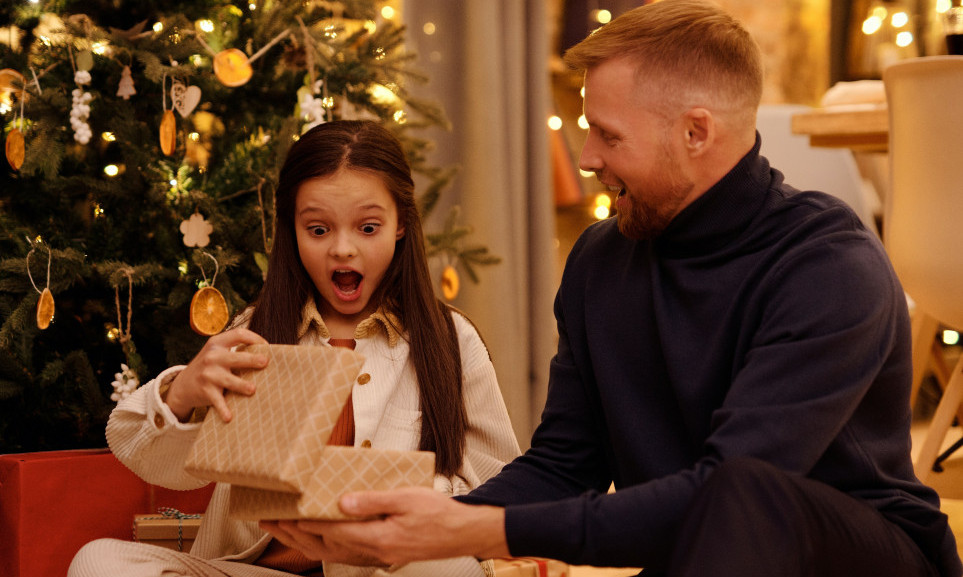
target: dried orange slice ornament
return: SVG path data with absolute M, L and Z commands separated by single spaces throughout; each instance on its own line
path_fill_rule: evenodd
M 5 152 L 7 160 L 11 167 L 15 170 L 19 170 L 23 163 L 25 156 L 25 147 L 24 138 L 20 130 L 14 128 L 8 133 L 5 144 Z
M 171 155 L 176 147 L 176 121 L 173 110 L 165 110 L 159 129 L 161 151 L 166 155 Z
M 218 53 L 214 56 L 213 63 L 213 67 L 216 78 L 224 85 L 230 87 L 235 87 L 240 86 L 249 81 L 253 74 L 253 70 L 246 54 L 240 50 L 235 48 L 229 48 Z
M 454 267 L 449 265 L 443 269 L 441 283 L 442 292 L 445 299 L 450 301 L 455 299 L 459 292 L 460 283 L 458 274 Z
M 38 302 L 36 319 L 38 328 L 43 330 L 49 327 L 53 319 L 55 310 L 54 300 L 51 291 L 46 287 L 42 292 Z
M 190 307 L 190 325 L 193 330 L 201 335 L 210 336 L 217 334 L 225 327 L 229 319 L 229 314 L 226 302 L 222 294 L 215 287 L 207 286 L 199 290 L 192 299 Z
M 19 72 L 10 68 L 0 69 L 0 103 L 11 105 L 14 98 L 20 98 L 25 96 L 24 90 L 25 80 L 23 75 Z

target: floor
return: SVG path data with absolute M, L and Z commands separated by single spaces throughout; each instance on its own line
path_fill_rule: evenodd
M 963 533 L 960 529 L 963 525 L 963 519 L 957 519 L 957 516 L 963 516 L 963 449 L 960 449 L 944 462 L 944 471 L 932 476 L 930 483 L 937 491 L 944 500 L 961 500 L 945 508 L 951 515 L 951 522 L 955 527 L 958 540 L 963 540 Z M 622 568 L 604 568 L 581 566 L 572 566 L 569 577 L 630 577 L 636 575 L 640 569 Z M 920 404 L 919 414 L 911 431 L 914 449 L 918 448 L 922 443 L 927 431 L 928 420 L 934 407 L 928 407 L 922 400 Z M 963 429 L 958 426 L 952 428 L 944 442 L 944 448 L 948 447 L 963 436 Z M 949 511 L 960 511 L 955 515 Z

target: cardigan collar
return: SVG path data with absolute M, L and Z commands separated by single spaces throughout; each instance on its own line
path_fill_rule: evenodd
M 356 340 L 373 337 L 377 334 L 382 333 L 388 341 L 389 347 L 393 347 L 401 340 L 400 320 L 394 313 L 387 311 L 382 307 L 356 326 L 354 334 Z M 314 299 L 310 297 L 303 307 L 301 324 L 298 329 L 297 336 L 299 340 L 313 327 L 321 338 L 330 339 L 331 335 L 318 310 Z

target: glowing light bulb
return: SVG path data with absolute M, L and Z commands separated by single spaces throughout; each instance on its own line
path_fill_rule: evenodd
M 103 132 L 101 136 L 102 140 L 103 140 L 107 142 L 114 142 L 116 139 L 115 135 L 111 132 Z
M 600 9 L 595 12 L 594 19 L 601 24 L 605 24 L 611 21 L 612 17 L 611 12 L 605 9 Z
M 432 35 L 436 32 L 436 28 L 435 24 L 431 22 L 428 22 L 423 25 L 423 30 L 426 35 Z
M 603 206 L 606 208 L 610 208 L 612 203 L 611 198 L 609 195 L 603 192 L 596 194 L 595 201 L 596 206 Z
M 909 21 L 909 17 L 907 13 L 901 11 L 893 14 L 890 20 L 891 25 L 895 28 L 901 28 L 907 25 Z
M 114 164 L 110 164 L 105 166 L 103 170 L 106 175 L 112 177 L 119 175 L 119 168 Z
M 952 4 L 952 0 L 937 0 L 936 5 L 936 11 L 941 14 L 945 12 L 950 8 Z
M 547 123 L 549 128 L 552 130 L 560 130 L 563 124 L 562 119 L 556 115 L 551 115 L 548 119 Z
M 159 21 L 154 23 L 152 27 L 153 31 L 156 33 L 162 32 L 164 30 L 164 26 L 162 22 Z
M 610 213 L 609 207 L 602 206 L 600 205 L 596 205 L 593 211 L 593 216 L 598 220 L 602 220 L 609 217 Z
M 863 22 L 862 27 L 862 32 L 867 35 L 871 35 L 875 33 L 882 27 L 883 21 L 882 19 L 875 16 L 875 15 L 869 17 Z
M 912 33 L 907 31 L 903 31 L 896 35 L 896 44 L 901 47 L 905 47 L 910 45 L 914 41 L 914 37 Z
M 944 344 L 952 346 L 958 344 L 960 340 L 960 336 L 958 332 L 953 330 L 944 330 L 943 332 L 942 339 Z
M 395 9 L 390 6 L 384 6 L 381 11 L 381 15 L 386 19 L 390 20 L 395 17 Z
M 589 129 L 589 125 L 587 120 L 584 115 L 580 115 L 577 121 L 578 126 L 584 130 L 585 130 Z

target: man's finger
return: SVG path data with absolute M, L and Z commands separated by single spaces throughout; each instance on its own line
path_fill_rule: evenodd
M 339 507 L 344 514 L 355 516 L 364 516 L 362 517 L 389 515 L 406 511 L 407 500 L 404 496 L 407 490 L 402 490 L 374 491 L 367 491 L 347 493 L 341 496 L 339 500 Z

